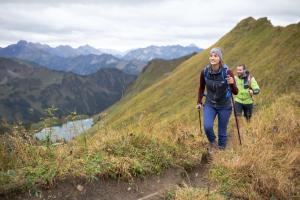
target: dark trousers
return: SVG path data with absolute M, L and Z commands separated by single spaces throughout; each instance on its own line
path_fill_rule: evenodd
M 251 115 L 252 117 L 253 104 L 242 104 L 238 102 L 235 102 L 235 105 L 237 116 L 241 116 L 243 112 L 245 118 L 246 118 L 247 121 L 250 121 Z

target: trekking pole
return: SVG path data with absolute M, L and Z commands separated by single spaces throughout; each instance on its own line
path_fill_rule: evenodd
M 200 132 L 202 135 L 202 129 L 201 126 L 202 128 L 201 121 L 201 107 L 198 111 L 199 120 Z
M 200 104 L 202 106 L 198 109 L 199 123 L 200 129 L 200 133 L 203 134 L 202 130 L 201 126 L 202 128 L 201 117 L 201 107 L 204 105 Z M 203 95 L 205 98 L 207 94 L 206 95 L 206 91 Z
M 238 134 L 240 145 L 242 145 L 241 140 L 240 132 L 239 125 L 236 112 L 235 104 L 232 92 L 231 93 L 231 98 L 233 106 L 234 113 L 236 125 L 238 133 Z

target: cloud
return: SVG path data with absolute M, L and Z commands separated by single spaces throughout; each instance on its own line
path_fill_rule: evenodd
M 34 42 L 48 43 L 53 46 L 61 44 L 68 44 L 73 46 L 77 46 L 87 44 L 100 48 L 112 48 L 122 50 L 150 45 L 155 45 L 178 44 L 186 45 L 194 43 L 201 47 L 208 47 L 218 40 L 221 36 L 228 32 L 242 19 L 249 16 L 257 17 L 268 17 L 276 25 L 285 25 L 299 21 L 300 15 L 297 8 L 300 8 L 300 2 L 291 0 L 287 0 L 283 2 L 276 2 L 268 0 L 259 0 L 247 1 L 230 0 L 226 1 L 216 0 L 209 1 L 191 0 L 151 0 L 147 1 L 133 0 L 98 1 L 94 0 L 83 1 L 75 0 L 71 1 L 63 0 L 42 1 L 34 0 L 21 1 L 17 0 L 12 0 L 8 1 L 1 1 L 0 5 L 2 9 L 0 17 L 0 47 L 17 41 L 23 39 Z

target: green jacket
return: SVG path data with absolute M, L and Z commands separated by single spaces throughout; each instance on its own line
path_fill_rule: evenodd
M 251 95 L 249 94 L 249 90 L 252 89 L 254 95 L 258 94 L 260 91 L 259 85 L 258 84 L 254 77 L 253 78 L 250 74 L 250 79 L 249 81 L 247 77 L 239 78 L 240 77 L 235 77 L 237 87 L 239 92 L 238 93 L 235 97 L 235 101 L 240 103 L 243 104 L 253 104 L 253 99 Z M 246 79 L 248 80 L 245 80 Z

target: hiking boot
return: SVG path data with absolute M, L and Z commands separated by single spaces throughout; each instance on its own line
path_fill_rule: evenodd
M 212 155 L 215 151 L 219 149 L 216 143 L 210 143 L 207 149 L 209 154 L 211 154 Z

